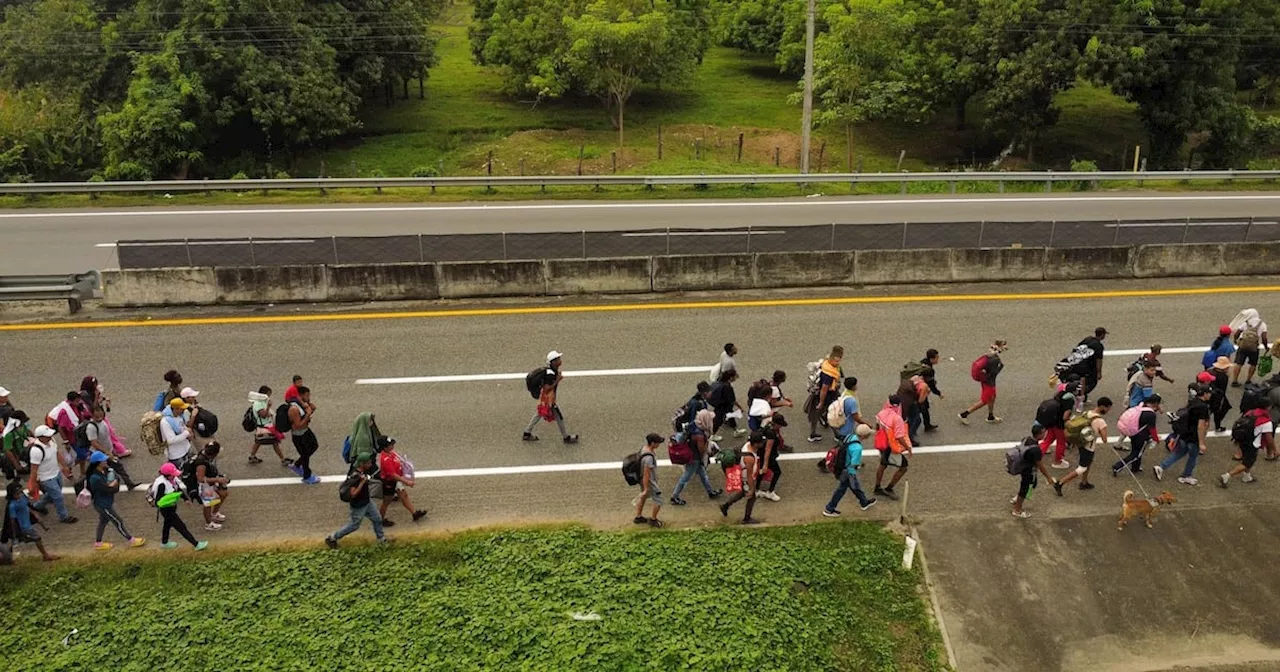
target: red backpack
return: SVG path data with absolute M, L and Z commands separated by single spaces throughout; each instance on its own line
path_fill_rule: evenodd
M 971 378 L 977 382 L 985 382 L 986 378 L 985 373 L 985 369 L 988 360 L 988 356 L 984 354 L 975 360 L 971 366 Z

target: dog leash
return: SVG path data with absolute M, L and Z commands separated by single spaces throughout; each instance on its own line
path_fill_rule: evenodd
M 1153 442 L 1149 442 L 1144 447 L 1142 452 L 1137 457 L 1132 460 L 1122 460 L 1122 469 L 1131 476 L 1137 486 L 1145 498 L 1149 501 L 1153 501 L 1149 494 L 1141 484 L 1135 473 L 1128 467 L 1133 463 L 1143 458 Z M 1129 437 L 1131 442 L 1133 437 Z

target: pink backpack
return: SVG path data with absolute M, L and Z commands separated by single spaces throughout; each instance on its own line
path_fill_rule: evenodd
M 1130 408 L 1123 412 L 1117 421 L 1117 429 L 1121 432 L 1123 436 L 1131 437 L 1138 433 L 1139 424 L 1141 413 L 1146 410 L 1145 406 L 1139 405 Z

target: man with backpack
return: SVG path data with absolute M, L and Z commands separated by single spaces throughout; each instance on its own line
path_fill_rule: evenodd
M 1084 394 L 1086 398 L 1095 389 L 1102 379 L 1102 371 L 1105 349 L 1103 342 L 1108 334 L 1107 330 L 1102 327 L 1097 327 L 1093 336 L 1084 338 L 1080 342 L 1067 357 L 1060 361 L 1055 370 L 1060 377 L 1068 373 L 1077 373 L 1085 382 L 1085 389 Z
M 726 371 L 737 371 L 736 361 L 735 358 L 739 351 L 734 343 L 726 343 L 723 347 L 722 352 L 716 365 L 710 370 L 710 374 L 707 382 L 712 383 L 717 382 Z
M 1219 487 L 1227 488 L 1232 477 L 1240 476 L 1243 483 L 1253 483 L 1257 482 L 1251 471 L 1256 462 L 1259 450 L 1266 449 L 1268 456 L 1275 453 L 1274 427 L 1269 411 L 1270 403 L 1267 399 L 1262 407 L 1247 411 L 1232 425 L 1231 440 L 1240 448 L 1241 462 L 1219 477 Z
M 997 339 L 984 355 L 975 360 L 971 366 L 971 377 L 974 381 L 979 383 L 981 392 L 979 401 L 958 415 L 962 424 L 969 425 L 969 415 L 985 407 L 988 409 L 987 423 L 996 424 L 1003 422 L 1001 418 L 995 415 L 995 405 L 997 397 L 997 378 L 1003 369 L 1003 364 L 1000 356 L 1007 348 L 1007 341 Z
M 1233 339 L 1236 349 L 1231 387 L 1242 387 L 1239 379 L 1242 368 L 1247 365 L 1249 367 L 1245 383 L 1251 382 L 1260 360 L 1261 353 L 1270 349 L 1268 327 L 1261 319 L 1257 309 L 1250 308 L 1241 311 L 1229 325 L 1234 335 Z
M 1117 421 L 1117 431 L 1122 435 L 1128 437 L 1131 446 L 1128 456 L 1112 465 L 1113 476 L 1118 476 L 1126 468 L 1133 474 L 1142 473 L 1141 460 L 1147 446 L 1159 440 L 1157 425 L 1162 399 L 1159 394 L 1153 394 L 1139 404 L 1126 410 Z
M 1050 446 L 1056 442 L 1054 461 L 1050 466 L 1055 469 L 1067 469 L 1071 464 L 1064 459 L 1067 446 L 1066 423 L 1074 409 L 1076 397 L 1070 392 L 1063 392 L 1041 403 L 1037 409 L 1035 420 L 1045 431 L 1045 438 L 1042 444 L 1042 452 L 1047 452 Z
M 924 424 L 923 417 L 923 407 L 927 402 L 930 390 L 922 375 L 913 375 L 901 379 L 897 395 L 901 402 L 901 411 L 904 419 L 907 423 L 909 434 L 913 445 L 919 445 L 918 434 L 920 427 Z
M 847 376 L 843 382 L 843 390 L 836 404 L 831 405 L 828 410 L 828 425 L 833 416 L 841 422 L 831 425 L 836 437 L 836 446 L 841 447 L 847 438 L 853 435 L 857 426 L 861 424 L 867 424 L 860 413 L 860 403 L 856 396 L 858 384 L 858 379 L 853 376 Z M 817 461 L 818 470 L 824 473 L 828 471 L 828 461 L 825 455 Z M 840 412 L 834 412 L 837 407 Z
M 825 425 L 828 406 L 838 397 L 840 382 L 843 376 L 841 366 L 844 354 L 843 346 L 837 345 L 832 347 L 829 357 L 809 365 L 810 369 L 808 396 L 804 408 L 808 416 L 810 427 L 809 443 L 813 443 L 823 440 L 818 430 L 820 425 Z
M 1154 394 L 1154 381 L 1158 372 L 1158 363 L 1140 359 L 1142 365 L 1139 370 L 1130 376 L 1126 393 L 1126 408 L 1131 408 L 1139 405 Z
M 1098 400 L 1096 408 L 1072 419 L 1067 424 L 1067 439 L 1070 446 L 1076 449 L 1079 456 L 1077 468 L 1054 485 L 1057 496 L 1063 496 L 1062 487 L 1076 478 L 1080 478 L 1079 490 L 1094 490 L 1094 485 L 1089 482 L 1089 475 L 1097 446 L 1108 444 L 1107 424 L 1104 418 L 1111 410 L 1113 403 L 1108 397 L 1102 397 Z
M 657 463 L 656 448 L 666 440 L 660 434 L 651 433 L 646 436 L 646 444 L 639 454 L 640 484 L 642 488 L 634 503 L 635 507 L 635 516 L 632 522 L 639 525 L 646 524 L 656 528 L 661 528 L 664 524 L 658 517 L 660 509 L 663 503 L 662 496 L 656 479 Z M 646 500 L 651 502 L 651 515 L 647 518 L 643 516 L 644 505 Z
M 359 529 L 365 517 L 371 521 L 376 538 L 379 543 L 387 543 L 382 522 L 377 506 L 372 503 L 370 484 L 375 480 L 370 474 L 373 462 L 371 458 L 363 457 L 356 462 L 352 471 L 339 487 L 339 498 L 349 504 L 350 522 L 323 540 L 329 548 L 336 549 L 340 539 Z M 304 400 L 305 386 L 299 389 L 299 400 Z
M 875 438 L 875 448 L 880 451 L 880 461 L 876 475 L 874 495 L 894 501 L 899 499 L 893 489 L 909 469 L 909 459 L 912 455 L 912 444 L 906 422 L 902 417 L 899 398 L 895 395 L 889 397 L 885 405 L 876 416 L 877 428 Z M 887 487 L 881 486 L 885 470 L 890 466 L 895 467 L 895 471 Z
M 321 480 L 312 473 L 310 459 L 319 448 L 318 439 L 310 427 L 317 409 L 311 401 L 311 390 L 305 386 L 298 386 L 298 397 L 285 405 L 287 421 L 283 424 L 290 428 L 291 440 L 299 456 L 292 469 L 301 476 L 303 484 L 317 485 Z M 380 518 L 377 525 L 380 530 L 381 524 Z
M 580 437 L 576 434 L 570 434 L 566 428 L 563 415 L 557 403 L 558 386 L 562 379 L 563 354 L 553 349 L 547 354 L 545 367 L 533 371 L 526 378 L 526 385 L 531 395 L 538 399 L 538 405 L 534 415 L 523 432 L 522 440 L 528 442 L 539 441 L 539 437 L 533 431 L 541 421 L 556 422 L 564 444 L 576 444 Z
M 1199 481 L 1192 476 L 1200 454 L 1204 453 L 1210 417 L 1210 411 L 1208 403 L 1211 393 L 1209 386 L 1197 383 L 1189 386 L 1191 397 L 1186 407 L 1174 413 L 1171 417 L 1172 434 L 1170 438 L 1175 444 L 1174 452 L 1153 469 L 1157 480 L 1162 480 L 1164 471 L 1170 468 L 1185 457 L 1187 461 L 1182 476 L 1178 478 L 1178 483 L 1195 487 Z
M 940 352 L 936 349 L 931 348 L 927 350 L 926 355 L 919 363 L 925 367 L 920 374 L 927 385 L 931 394 L 935 395 L 940 399 L 946 399 L 937 384 L 936 369 L 940 359 Z M 924 431 L 931 433 L 939 428 L 932 423 L 931 412 L 931 405 L 927 395 L 920 407 Z
M 875 433 L 869 425 L 859 423 L 853 431 L 843 436 L 834 459 L 829 469 L 838 479 L 838 484 L 831 498 L 823 510 L 823 516 L 831 518 L 839 517 L 842 513 L 836 508 L 846 492 L 852 491 L 859 501 L 861 510 L 865 511 L 875 504 L 877 500 L 866 496 L 857 477 L 857 469 L 862 465 L 863 441 Z
M 1022 519 L 1030 518 L 1030 514 L 1023 510 L 1024 504 L 1037 484 L 1037 472 L 1052 484 L 1057 485 L 1057 481 L 1048 473 L 1043 463 L 1043 452 L 1041 444 L 1046 435 L 1045 428 L 1035 422 L 1032 427 L 1030 436 L 1026 437 L 1020 444 L 1006 453 L 1006 467 L 1008 474 L 1020 476 L 1020 483 L 1018 491 L 1010 501 L 1013 516 Z
M 737 370 L 726 370 L 721 375 L 719 380 L 712 384 L 708 401 L 715 413 L 715 420 L 713 426 L 713 434 L 718 433 L 721 426 L 726 425 L 733 429 L 735 438 L 745 435 L 748 431 L 745 427 L 739 428 L 735 419 L 727 416 L 735 411 L 742 412 L 742 407 L 737 399 L 733 384 L 739 377 Z M 710 440 L 715 441 L 721 440 L 720 436 L 714 434 Z
M 64 465 L 59 461 L 57 444 L 55 440 L 56 432 L 47 426 L 41 425 L 34 430 L 34 438 L 27 458 L 30 464 L 30 474 L 28 478 L 27 489 L 35 498 L 39 494 L 34 507 L 44 511 L 47 504 L 52 503 L 60 521 L 68 524 L 77 522 L 78 519 L 69 513 L 65 504 L 62 488 L 64 479 L 70 483 L 72 476 L 69 465 Z
M 723 491 L 713 489 L 705 467 L 708 454 L 708 431 L 698 425 L 696 421 L 699 412 L 710 408 L 708 400 L 712 388 L 706 381 L 699 381 L 695 394 L 688 400 L 679 419 L 673 423 L 673 429 L 679 435 L 683 437 L 693 451 L 693 458 L 684 467 L 683 473 L 674 489 L 670 500 L 673 505 L 682 506 L 688 502 L 680 497 L 687 483 L 696 475 L 700 480 L 709 499 L 719 498 Z

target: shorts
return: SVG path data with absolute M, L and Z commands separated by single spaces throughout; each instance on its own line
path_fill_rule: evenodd
M 648 501 L 657 506 L 662 506 L 666 503 L 662 492 L 651 482 L 648 498 L 647 496 Z
M 895 466 L 890 463 L 891 456 L 893 455 L 891 449 L 880 450 L 881 457 L 880 464 L 884 466 Z M 896 467 L 900 469 L 905 469 L 909 466 L 907 457 L 903 452 L 898 454 L 901 459 L 901 464 Z
M 1255 447 L 1251 445 L 1241 447 L 1241 464 L 1247 469 L 1251 469 L 1256 462 L 1258 456 L 1259 448 Z
M 995 386 L 984 383 L 981 383 L 981 393 L 980 400 L 982 404 L 988 405 L 994 402 L 997 397 L 997 391 Z
M 382 480 L 383 492 L 383 499 L 393 500 L 396 499 L 400 490 L 404 489 L 404 485 L 398 481 L 390 481 Z
M 87 460 L 90 456 L 92 450 L 90 446 L 75 446 L 73 448 L 76 459 L 78 462 Z
M 1083 468 L 1086 469 L 1090 467 L 1095 457 L 1095 451 L 1086 449 L 1080 449 L 1079 452 L 1078 464 L 1079 468 Z
M 1235 364 L 1240 365 L 1258 366 L 1260 354 L 1260 349 L 1247 350 L 1243 348 L 1237 350 L 1234 360 Z
M 1017 497 L 1025 499 L 1029 495 L 1030 491 L 1035 485 L 1036 475 L 1034 469 L 1029 469 L 1021 472 L 1021 479 Z
M 35 543 L 40 542 L 41 538 L 39 533 L 34 526 L 25 530 L 19 529 L 16 536 L 16 541 L 23 543 Z

